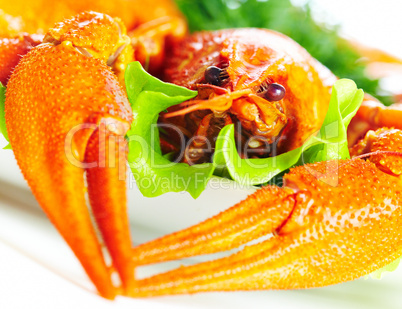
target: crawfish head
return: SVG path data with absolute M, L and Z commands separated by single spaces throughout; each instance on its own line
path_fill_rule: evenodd
M 257 137 L 269 144 L 278 142 L 280 153 L 300 146 L 306 138 L 319 128 L 325 115 L 329 101 L 330 94 L 329 90 L 336 77 L 314 59 L 297 43 L 285 36 L 272 31 L 259 29 L 236 29 L 196 33 L 174 48 L 165 72 L 165 80 L 197 90 L 199 94 L 195 99 L 184 103 L 171 109 L 171 113 L 164 116 L 166 118 L 172 117 L 171 122 L 186 126 L 194 134 L 199 134 L 201 121 L 189 124 L 189 118 L 194 119 L 194 114 L 205 116 L 206 110 L 218 117 L 225 117 L 241 125 L 238 134 L 248 138 L 244 143 L 250 143 L 250 137 Z M 188 120 L 183 121 L 184 114 Z

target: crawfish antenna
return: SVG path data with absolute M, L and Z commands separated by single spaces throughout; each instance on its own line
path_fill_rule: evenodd
M 245 89 L 232 92 L 226 91 L 226 93 L 221 95 L 215 96 L 215 93 L 212 94 L 213 97 L 205 100 L 191 100 L 177 105 L 184 108 L 170 113 L 164 114 L 164 118 L 169 118 L 184 115 L 191 112 L 198 110 L 202 110 L 209 109 L 213 111 L 220 112 L 226 111 L 231 108 L 233 101 L 241 97 L 251 95 L 251 89 Z M 216 87 L 219 89 L 223 89 L 224 88 Z M 212 88 L 215 89 L 215 87 Z

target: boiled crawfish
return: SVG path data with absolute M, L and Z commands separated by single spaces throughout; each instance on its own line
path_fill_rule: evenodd
M 401 170 L 402 132 L 396 129 L 382 129 L 370 132 L 350 150 L 356 157 L 350 160 L 322 162 L 294 168 L 286 175 L 284 187 L 266 186 L 230 209 L 193 227 L 132 248 L 127 217 L 124 180 L 118 180 L 125 170 L 126 148 L 124 136 L 133 120 L 130 105 L 120 82 L 127 62 L 137 58 L 149 59 L 152 70 L 161 72 L 165 53 L 163 48 L 167 34 L 157 27 L 156 36 L 162 33 L 158 51 L 153 61 L 145 39 L 137 40 L 143 32 L 140 24 L 131 39 L 126 35 L 123 22 L 100 13 L 85 12 L 52 27 L 19 62 L 8 82 L 6 104 L 6 119 L 10 142 L 23 174 L 40 204 L 77 256 L 102 296 L 112 298 L 119 294 L 133 296 L 148 296 L 221 290 L 289 288 L 302 288 L 326 285 L 353 279 L 379 268 L 401 255 L 402 243 L 399 226 L 401 219 Z M 197 119 L 189 133 L 213 138 L 217 131 L 208 132 L 209 123 L 223 119 L 223 124 L 238 122 L 245 129 L 245 137 L 256 134 L 270 143 L 277 143 L 281 152 L 297 147 L 321 125 L 327 107 L 334 76 L 296 43 L 280 34 L 266 30 L 245 29 L 196 34 L 179 43 L 170 42 L 174 48 L 164 72 L 166 80 L 199 90 L 198 98 L 170 111 L 170 116 L 179 115 L 182 127 L 187 128 L 187 115 L 197 112 L 192 119 Z M 134 276 L 135 266 L 232 249 L 271 232 L 275 236 L 226 258 L 179 269 L 137 281 Z M 393 106 L 387 110 L 377 103 L 366 103 L 356 118 L 361 123 L 367 114 L 376 116 L 367 120 L 367 126 L 392 125 L 399 110 Z M 85 201 L 84 172 L 87 176 L 89 197 L 95 220 L 113 262 L 107 266 L 99 238 L 96 234 Z M 307 170 L 323 173 L 324 169 L 336 170 L 340 185 L 332 188 Z M 167 32 L 177 37 L 185 35 L 178 23 Z M 122 285 L 116 287 L 111 278 L 117 271 Z M 366 133 L 355 126 L 356 136 Z M 390 109 L 395 117 L 385 117 Z

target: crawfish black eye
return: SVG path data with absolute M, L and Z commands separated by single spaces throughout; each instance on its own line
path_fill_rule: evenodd
M 215 66 L 210 66 L 205 70 L 204 74 L 205 82 L 216 86 L 220 86 L 225 78 L 226 78 L 226 71 Z
M 267 100 L 270 101 L 277 101 L 282 100 L 286 93 L 286 89 L 281 85 L 276 83 L 271 83 L 273 84 L 269 84 L 264 95 Z

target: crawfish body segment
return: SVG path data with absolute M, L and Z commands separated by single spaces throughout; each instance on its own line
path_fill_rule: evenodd
M 191 266 L 182 267 L 159 275 L 141 280 L 136 290 L 137 296 L 145 296 L 216 291 L 307 288 L 324 286 L 358 278 L 383 266 L 400 256 L 402 252 L 402 236 L 399 227 L 402 222 L 401 179 L 395 175 L 384 172 L 383 166 L 392 163 L 395 156 L 387 154 L 388 160 L 379 159 L 375 154 L 367 161 L 358 158 L 349 160 L 323 162 L 296 167 L 283 177 L 285 182 L 283 189 L 270 186 L 261 189 L 234 207 L 198 225 L 140 246 L 134 249 L 140 264 L 170 260 L 175 256 L 180 258 L 231 249 L 249 241 L 248 235 L 259 236 L 274 232 L 272 238 L 250 246 L 228 257 Z M 376 139 L 366 151 L 402 150 L 402 131 L 396 130 L 373 133 Z M 223 233 L 217 231 L 223 221 L 226 227 Z M 272 218 L 282 218 L 279 222 L 265 221 Z M 248 203 L 251 207 L 246 214 L 243 209 Z M 251 210 L 258 205 L 261 212 Z M 231 225 L 239 227 L 231 231 Z M 200 234 L 205 237 L 200 241 Z
M 44 43 L 50 43 L 56 45 L 63 43 L 68 45 L 74 48 L 85 56 L 89 57 L 93 57 L 100 60 L 112 68 L 118 77 L 121 84 L 124 85 L 124 74 L 127 64 L 133 61 L 133 51 L 130 43 L 130 39 L 126 34 L 126 28 L 119 18 L 112 18 L 107 15 L 91 11 L 81 13 L 71 18 L 57 24 L 49 30 L 44 39 Z
M 376 130 L 383 127 L 392 127 L 402 129 L 401 121 L 402 115 L 402 103 L 395 103 L 390 106 L 385 106 L 379 101 L 367 94 L 365 94 L 365 98 L 356 115 L 352 120 L 348 128 L 348 140 L 349 146 L 353 146 L 361 139 L 362 139 L 369 130 Z

